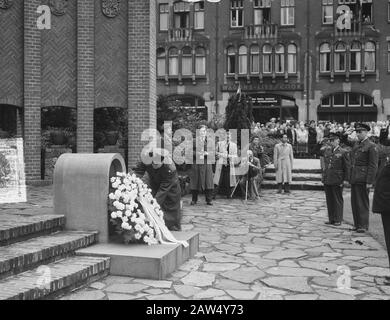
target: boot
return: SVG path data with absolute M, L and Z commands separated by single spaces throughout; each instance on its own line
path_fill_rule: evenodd
M 285 183 L 284 190 L 286 194 L 290 194 L 291 193 L 290 190 L 290 184 L 289 183 Z
M 278 185 L 278 192 L 276 193 L 281 194 L 282 192 L 282 185 L 280 182 Z

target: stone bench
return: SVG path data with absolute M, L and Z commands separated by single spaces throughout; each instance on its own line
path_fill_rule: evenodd
M 126 172 L 126 167 L 123 157 L 119 154 L 64 154 L 58 160 L 55 166 L 54 173 L 54 213 L 60 215 L 65 215 L 66 219 L 66 229 L 70 230 L 99 231 L 99 242 L 104 243 L 109 242 L 108 198 L 109 190 L 110 178 L 116 175 L 117 172 Z

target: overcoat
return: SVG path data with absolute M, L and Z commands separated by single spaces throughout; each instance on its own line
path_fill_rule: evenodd
M 194 145 L 194 159 L 193 163 L 191 167 L 190 180 L 190 189 L 199 191 L 214 190 L 213 176 L 214 177 L 212 165 L 211 161 L 208 161 L 208 157 L 213 155 L 206 156 L 202 156 L 202 146 L 205 153 L 208 150 L 212 150 L 215 148 L 207 148 L 208 141 L 206 139 L 203 144 L 196 138 Z
M 322 182 L 326 185 L 342 185 L 344 181 L 349 181 L 350 162 L 348 152 L 340 147 L 336 148 L 338 149 L 332 150 L 324 153 Z
M 280 143 L 275 146 L 274 153 L 274 163 L 276 171 L 276 183 L 287 183 L 292 184 L 292 173 L 294 157 L 293 154 L 293 149 L 291 145 L 287 143 L 286 144 Z
M 160 169 L 154 169 L 152 165 L 146 165 L 141 162 L 139 162 L 134 170 L 136 175 L 141 178 L 147 173 L 148 179 L 147 179 L 149 187 L 152 189 L 152 193 L 164 213 L 164 219 L 168 228 L 175 226 L 180 228 L 181 222 L 181 189 L 176 168 L 174 164 L 164 164 Z
M 379 174 L 376 182 L 374 195 L 373 206 L 373 212 L 376 213 L 390 215 L 390 163 L 388 162 L 384 167 Z
M 218 158 L 215 171 L 214 178 L 214 185 L 219 185 L 220 179 L 221 179 L 222 167 L 225 163 L 226 166 L 228 162 L 227 158 L 228 154 L 228 143 L 225 141 L 221 141 L 217 143 L 216 154 Z M 237 182 L 235 172 L 235 165 L 237 161 L 238 157 L 238 150 L 237 145 L 233 142 L 229 142 L 229 155 L 231 156 L 229 161 L 230 173 L 230 187 L 235 187 Z

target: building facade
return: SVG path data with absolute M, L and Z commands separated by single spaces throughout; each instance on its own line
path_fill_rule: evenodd
M 122 108 L 128 111 L 128 157 L 129 165 L 133 165 L 138 158 L 143 143 L 140 138 L 144 129 L 156 126 L 156 59 L 156 2 L 141 0 L 116 1 L 98 0 L 9 0 L 0 2 L 0 129 L 15 132 L 17 136 L 23 136 L 24 140 L 26 177 L 28 181 L 40 180 L 42 176 L 41 167 L 41 112 L 43 108 L 55 106 L 75 109 L 77 113 L 77 134 L 76 151 L 82 153 L 94 152 L 94 111 L 100 108 Z
M 268 121 L 271 117 L 304 121 L 309 120 L 365 121 L 385 120 L 390 117 L 390 22 L 390 0 L 223 0 L 218 3 L 200 1 L 193 3 L 171 0 L 157 0 L 157 93 L 192 102 L 193 107 L 199 107 L 199 102 L 207 108 L 209 117 L 214 113 L 224 113 L 229 96 L 235 93 L 239 87 L 253 98 L 255 120 L 261 122 Z

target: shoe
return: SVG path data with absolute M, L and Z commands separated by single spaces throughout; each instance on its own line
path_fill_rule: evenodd
M 197 203 L 198 202 L 192 201 L 190 205 L 193 206 L 195 206 Z
M 334 225 L 334 222 L 333 222 L 327 221 L 329 222 L 325 222 L 326 225 Z
M 350 228 L 349 231 L 355 232 L 359 229 L 357 228 L 353 227 L 355 228 Z
M 213 206 L 213 203 L 211 202 L 207 202 L 208 207 L 209 206 Z
M 361 234 L 366 232 L 368 230 L 361 228 L 360 228 L 356 230 L 357 233 L 361 233 Z
M 181 231 L 181 228 L 177 226 L 173 226 L 168 229 L 171 231 Z
M 390 286 L 390 277 L 389 276 L 385 276 L 384 283 L 382 283 L 386 286 Z
M 337 222 L 332 225 L 336 226 L 340 226 L 343 224 L 341 222 Z

